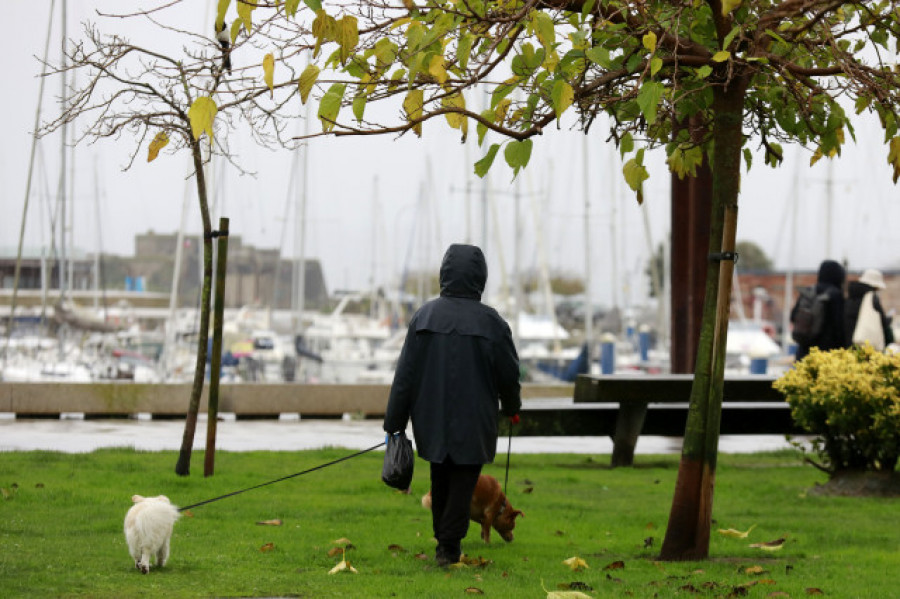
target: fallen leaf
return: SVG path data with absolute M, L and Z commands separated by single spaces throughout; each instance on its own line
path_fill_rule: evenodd
M 654 537 L 650 536 L 644 539 L 643 543 L 643 547 L 646 549 L 652 547 L 654 542 Z
M 186 511 L 182 512 L 183 516 L 191 518 L 195 517 L 194 516 L 194 514 L 189 510 L 184 510 Z
M 774 592 L 767 594 L 766 597 L 773 598 L 780 598 L 785 597 L 789 598 L 790 596 L 788 593 L 780 591 L 774 591 Z
M 4 488 L 0 488 L 0 495 L 2 495 L 3 499 L 10 499 L 12 496 L 12 494 L 8 489 Z
M 756 566 L 751 566 L 744 569 L 744 574 L 760 574 L 766 572 L 764 568 L 758 565 L 754 565 Z
M 465 555 L 460 557 L 460 562 L 468 566 L 477 567 L 485 567 L 493 563 L 493 561 L 480 557 L 482 556 L 474 557 L 469 557 Z
M 44 483 L 36 483 L 35 488 L 37 488 L 41 489 L 45 487 Z
M 423 560 L 427 560 L 429 559 L 428 555 L 427 555 L 423 553 L 419 553 L 414 556 L 416 559 Z
M 781 549 L 786 539 L 782 537 L 773 541 L 767 542 L 750 544 L 749 546 L 753 548 L 757 548 L 768 551 L 775 551 Z
M 406 549 L 401 546 L 397 544 L 392 544 L 388 546 L 388 550 L 394 552 L 406 552 Z
M 482 590 L 476 587 L 468 587 L 464 590 L 466 594 L 472 594 L 483 595 L 484 593 Z
M 257 521 L 256 523 L 257 525 L 276 526 L 281 526 L 283 523 L 281 519 L 269 519 L 271 520 Z
M 344 546 L 348 546 L 352 545 L 352 543 L 349 539 L 345 538 L 341 538 L 333 541 L 332 542 L 333 545 Z
M 746 538 L 750 533 L 756 526 L 754 523 L 748 530 L 744 531 L 740 531 L 732 528 L 726 529 L 718 529 L 718 532 L 724 536 L 741 539 Z
M 358 572 L 355 568 L 351 566 L 349 561 L 343 560 L 328 572 L 328 574 L 334 574 L 338 572 L 345 571 L 357 574 Z
M 810 587 L 805 589 L 806 594 L 811 595 L 823 595 L 826 593 L 819 588 L 814 587 Z
M 588 565 L 582 558 L 575 556 L 572 557 L 567 559 L 562 562 L 563 563 L 570 567 L 571 570 L 575 571 L 579 571 L 590 567 Z
M 327 552 L 328 557 L 334 557 L 338 555 L 342 555 L 344 552 L 344 548 L 340 547 L 334 547 Z
M 527 487 L 522 490 L 523 495 L 524 494 L 530 494 L 534 491 L 533 487 Z
M 271 551 L 274 549 L 274 543 L 269 542 L 271 543 L 267 543 L 262 546 L 258 549 L 262 552 L 266 552 Z
M 611 570 L 624 569 L 625 565 L 624 561 L 619 560 L 611 563 L 604 567 L 604 570 Z
M 562 591 L 548 591 L 544 585 L 543 579 L 541 579 L 541 584 L 542 588 L 547 594 L 547 599 L 592 599 L 591 596 L 574 590 L 570 591 L 566 590 Z

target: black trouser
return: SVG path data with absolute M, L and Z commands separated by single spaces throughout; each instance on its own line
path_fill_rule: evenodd
M 431 482 L 433 529 L 435 538 L 438 542 L 437 555 L 449 558 L 452 563 L 458 561 L 461 554 L 461 540 L 467 535 L 470 518 L 470 506 L 472 495 L 482 468 L 482 464 L 470 465 L 456 465 L 449 457 L 442 463 L 431 463 Z

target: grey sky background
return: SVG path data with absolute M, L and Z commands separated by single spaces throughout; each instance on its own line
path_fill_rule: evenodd
M 437 120 L 426 124 L 423 139 L 386 137 L 315 139 L 309 147 L 305 254 L 321 260 L 329 289 L 396 286 L 403 268 L 436 270 L 445 247 L 452 242 L 483 243 L 481 180 L 472 174 L 472 165 L 487 150 L 459 142 L 459 134 Z M 621 178 L 621 164 L 602 127 L 596 127 L 588 139 L 563 123 L 561 130 L 548 132 L 536 141 L 530 165 L 514 184 L 511 171 L 499 156 L 487 182 L 491 204 L 487 243 L 491 292 L 496 292 L 505 272 L 509 280 L 517 261 L 521 270 L 537 268 L 544 259 L 552 272 L 583 276 L 585 265 L 585 181 L 589 206 L 591 280 L 594 299 L 604 304 L 641 302 L 646 294 L 645 266 L 649 252 L 643 209 L 654 247 L 669 234 L 669 178 L 660 151 L 651 155 L 645 207 L 640 209 Z M 857 142 L 849 141 L 840 159 L 809 167 L 809 151 L 789 147 L 780 169 L 767 168 L 758 152 L 752 170 L 743 177 L 737 239 L 757 242 L 780 268 L 813 269 L 826 256 L 847 262 L 852 273 L 868 267 L 899 268 L 900 191 L 892 184 L 881 132 L 873 118 L 856 121 Z M 126 138 L 77 147 L 73 154 L 73 234 L 76 250 L 132 255 L 134 235 L 150 230 L 168 234 L 178 230 L 185 193 L 190 193 L 185 232 L 196 235 L 201 227 L 187 153 L 164 154 L 148 164 L 144 146 L 130 171 L 122 171 L 135 142 Z M 13 256 L 18 243 L 41 66 L 34 56 L 42 56 L 51 3 L 11 0 L 4 3 L 7 31 L 0 41 L 6 72 L 0 103 L 0 253 Z M 292 152 L 263 150 L 248 140 L 235 140 L 236 161 L 256 176 L 242 176 L 231 166 L 217 161 L 213 168 L 214 220 L 228 215 L 232 233 L 261 248 L 281 247 L 284 256 L 297 256 L 296 215 L 299 191 L 289 189 Z M 60 141 L 56 134 L 39 141 L 24 239 L 25 248 L 36 250 L 50 245 L 49 225 L 59 181 Z M 120 33 L 145 45 L 166 44 L 147 22 L 98 17 L 97 10 L 124 12 L 154 2 L 68 1 L 68 36 L 81 37 L 81 23 L 90 18 L 103 32 Z M 215 2 L 187 2 L 170 13 L 182 28 L 209 36 Z M 48 79 L 43 106 L 44 121 L 57 112 L 60 81 Z M 59 61 L 61 0 L 56 1 L 49 58 Z M 518 261 L 514 249 L 515 190 L 519 190 L 520 238 Z M 795 201 L 797 225 L 791 220 Z

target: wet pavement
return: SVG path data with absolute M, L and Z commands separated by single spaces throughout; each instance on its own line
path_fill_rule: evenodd
M 10 414 L 2 414 L 0 418 L 0 451 L 54 450 L 70 453 L 83 453 L 102 448 L 125 447 L 146 451 L 179 450 L 184 430 L 184 420 L 152 420 L 148 418 L 105 420 L 84 419 L 74 415 L 53 419 L 22 420 Z M 335 447 L 359 450 L 368 448 L 381 442 L 384 437 L 380 420 L 321 420 L 290 418 L 262 420 L 238 420 L 227 418 L 218 422 L 216 448 L 225 451 L 289 451 Z M 549 453 L 612 454 L 612 441 L 607 437 L 512 437 L 511 453 Z M 719 447 L 721 453 L 747 453 L 791 448 L 783 435 L 721 436 Z M 681 452 L 682 438 L 644 436 L 637 443 L 636 454 L 671 454 Z M 194 448 L 202 451 L 206 442 L 206 420 L 202 414 L 195 433 Z M 498 454 L 506 453 L 510 439 L 504 436 L 498 439 Z

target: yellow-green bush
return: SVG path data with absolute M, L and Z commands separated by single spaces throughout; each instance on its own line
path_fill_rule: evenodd
M 814 435 L 813 449 L 831 472 L 842 470 L 869 470 L 894 471 L 900 452 L 900 354 L 885 354 L 866 346 L 822 352 L 815 348 L 774 383 L 775 388 L 785 395 L 796 423 Z

